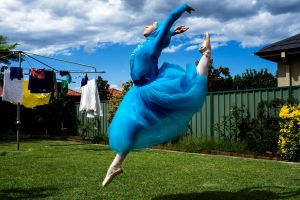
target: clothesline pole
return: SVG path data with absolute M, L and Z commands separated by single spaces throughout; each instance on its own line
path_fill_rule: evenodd
M 19 136 L 21 124 L 20 117 L 20 103 L 17 103 L 17 114 L 16 121 L 17 137 L 17 149 L 19 152 L 19 145 L 20 147 L 19 142 Z M 19 52 L 19 67 L 21 67 L 21 52 Z

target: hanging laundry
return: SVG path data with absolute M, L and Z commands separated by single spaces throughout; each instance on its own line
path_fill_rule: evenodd
M 5 70 L 4 75 L 3 92 L 2 96 L 2 100 L 14 103 L 21 103 L 23 100 L 23 89 L 24 81 L 22 78 L 21 80 L 15 79 L 11 80 L 10 77 L 10 72 Z
M 57 89 L 59 92 L 59 96 L 61 96 L 61 85 L 62 83 L 61 82 L 57 82 Z
M 67 71 L 60 70 L 60 72 L 59 70 L 60 76 L 65 76 L 70 73 Z
M 38 79 L 45 79 L 45 70 L 43 69 L 37 69 L 33 68 L 31 69 L 30 70 L 29 76 L 30 74 L 30 76 L 35 78 Z
M 55 81 L 53 81 L 57 79 L 56 78 L 54 71 L 44 70 L 44 79 L 42 73 L 36 73 L 36 70 L 34 69 L 30 69 L 29 81 L 28 88 L 31 92 L 32 93 L 47 93 L 54 92 Z
M 67 79 L 68 83 L 71 83 L 72 82 L 72 78 L 70 74 L 70 72 L 66 71 L 62 71 L 62 70 L 58 73 L 60 73 L 60 76 L 66 76 L 66 81 Z
M 51 93 L 31 93 L 29 89 L 28 91 L 28 87 L 29 81 L 27 80 L 24 81 L 23 94 L 23 100 L 22 105 L 27 108 L 35 108 L 33 107 L 49 104 L 50 99 L 51 95 Z
M 16 79 L 20 80 L 23 79 L 23 69 L 20 67 L 10 67 L 10 78 L 11 80 Z
M 2 73 L 4 73 L 4 71 L 8 69 L 8 67 L 4 65 L 2 65 L 1 70 Z
M 61 83 L 61 91 L 60 89 L 61 94 L 65 96 L 66 94 L 67 96 L 68 90 L 68 82 L 65 80 L 64 79 Z
M 86 85 L 88 81 L 88 77 L 86 72 L 85 74 L 81 81 L 81 87 Z
M 98 117 L 100 118 L 103 114 L 101 104 L 99 95 L 96 82 L 96 79 L 91 79 L 93 80 L 88 81 L 86 85 L 82 87 L 81 88 L 81 97 L 79 111 L 88 113 L 87 114 L 87 117 L 91 118 Z
M 59 93 L 60 93 L 58 89 L 58 84 L 56 78 L 56 73 L 53 73 L 53 78 L 54 92 L 54 98 L 58 99 L 59 97 Z
M 63 96 L 66 96 L 68 92 L 68 82 L 66 80 L 62 80 L 62 81 L 57 83 L 59 93 Z
M 73 82 L 72 81 L 72 78 L 70 74 L 69 73 L 66 77 L 66 81 L 69 83 Z

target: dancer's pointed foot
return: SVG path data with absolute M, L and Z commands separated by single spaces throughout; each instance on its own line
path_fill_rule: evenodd
M 208 32 L 207 31 L 204 35 L 203 42 L 202 46 L 199 49 L 200 52 L 207 57 L 209 57 L 210 59 L 211 53 L 211 47 L 210 40 L 210 36 Z
M 104 187 L 108 186 L 115 176 L 119 175 L 119 174 L 123 173 L 123 169 L 120 167 L 116 168 L 113 168 L 109 170 L 105 178 L 102 183 L 102 187 Z

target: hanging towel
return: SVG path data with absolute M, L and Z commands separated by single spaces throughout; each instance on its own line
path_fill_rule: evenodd
M 23 77 L 23 71 L 21 67 L 10 67 L 10 78 L 11 80 L 16 79 L 21 80 Z
M 24 81 L 22 78 L 21 80 L 15 79 L 11 80 L 10 77 L 10 73 L 9 71 L 5 71 L 4 74 L 4 80 L 3 89 L 2 100 L 14 103 L 21 103 L 23 100 L 23 89 Z
M 99 95 L 96 82 L 96 79 L 91 79 L 93 80 L 88 81 L 86 85 L 82 87 L 81 88 L 81 97 L 79 111 L 88 113 L 87 114 L 87 117 L 91 118 L 98 117 L 100 118 L 103 114 L 101 104 Z
M 55 75 L 53 71 L 45 70 L 44 71 L 45 76 L 43 79 L 42 76 L 35 76 L 35 71 L 33 74 L 31 73 L 33 69 L 30 69 L 29 81 L 28 88 L 31 92 L 32 93 L 47 93 L 54 92 L 54 88 L 55 84 L 54 79 L 55 81 Z
M 31 93 L 29 89 L 28 91 L 28 87 L 29 81 L 27 80 L 24 81 L 24 86 L 23 90 L 24 90 L 23 96 L 23 100 L 22 105 L 27 108 L 33 108 L 37 106 L 45 105 L 49 103 L 51 95 L 51 93 Z

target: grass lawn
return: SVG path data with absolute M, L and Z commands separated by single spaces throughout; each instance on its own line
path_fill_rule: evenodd
M 84 144 L 66 141 L 57 141 L 38 140 L 34 141 L 21 142 L 20 151 L 16 152 L 16 142 L 0 142 L 0 199 L 88 199 L 110 200 L 125 199 L 136 200 L 141 199 L 164 200 L 218 199 L 227 200 L 300 199 L 300 164 L 261 160 L 215 156 L 178 153 L 155 150 L 147 150 L 139 152 L 134 152 L 129 155 L 123 166 L 125 173 L 119 176 L 106 188 L 100 188 L 100 184 L 113 157 L 114 153 L 106 148 L 91 144 Z

